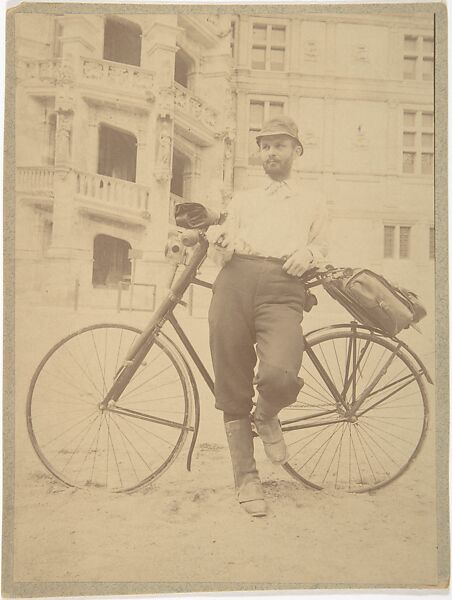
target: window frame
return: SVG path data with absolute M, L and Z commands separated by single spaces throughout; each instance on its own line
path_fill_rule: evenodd
M 405 32 L 404 31 L 402 41 L 403 54 L 402 57 L 402 79 L 405 81 L 428 83 L 434 81 L 435 53 L 435 39 L 433 33 Z M 405 60 L 415 60 L 414 76 L 413 78 L 405 77 Z M 424 77 L 423 62 L 433 62 L 433 73 L 431 79 L 425 79 Z M 407 50 L 405 44 L 408 39 L 415 39 L 415 48 L 411 51 Z M 433 49 L 431 53 L 424 51 L 424 41 L 433 42 Z
M 400 164 L 400 172 L 403 177 L 411 177 L 433 178 L 435 166 L 434 164 L 435 154 L 435 114 L 434 107 L 425 108 L 411 105 L 406 105 L 401 108 L 401 141 Z M 404 171 L 404 155 L 407 153 L 415 154 L 413 172 Z M 422 161 L 423 155 L 429 155 L 432 162 L 432 168 L 431 173 L 422 173 Z M 423 135 L 431 135 L 433 143 L 431 147 L 423 147 L 422 141 Z M 408 113 L 414 113 L 414 125 L 410 126 L 405 124 L 405 115 Z M 405 144 L 405 134 L 414 134 L 414 145 L 410 146 Z M 432 127 L 423 126 L 423 115 L 428 115 L 432 117 Z
M 259 18 L 250 22 L 249 38 L 251 43 L 249 47 L 250 51 L 249 65 L 252 70 L 256 71 L 276 73 L 282 73 L 288 70 L 289 33 L 289 22 L 281 20 L 270 20 Z M 281 69 L 271 69 L 271 50 L 284 50 L 284 55 L 283 64 Z M 255 48 L 264 49 L 264 68 L 258 68 L 253 66 L 253 51 Z M 271 34 L 273 29 L 284 29 L 285 37 L 283 44 L 272 43 Z M 265 28 L 266 33 L 265 38 L 265 43 L 254 43 L 254 27 Z
M 385 221 L 383 224 L 383 260 L 395 260 L 408 261 L 413 260 L 412 251 L 413 250 L 412 243 L 412 238 L 413 224 L 405 221 L 401 222 L 395 222 Z M 386 228 L 393 228 L 392 251 L 392 255 L 386 255 Z M 401 230 L 403 229 L 408 229 L 408 236 L 407 245 L 408 251 L 406 256 L 402 256 L 401 248 L 402 246 Z

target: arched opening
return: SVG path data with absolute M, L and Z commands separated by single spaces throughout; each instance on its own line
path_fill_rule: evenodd
M 129 251 L 131 247 L 130 243 L 124 240 L 103 234 L 99 234 L 94 238 L 93 247 L 93 262 L 92 283 L 94 287 L 116 287 L 120 281 L 131 278 L 131 263 L 129 259 Z
M 100 123 L 99 130 L 98 174 L 104 175 L 135 182 L 136 180 L 137 140 L 133 134 L 122 131 Z
M 193 78 L 194 72 L 195 70 L 194 65 L 194 61 L 190 58 L 188 54 L 181 49 L 179 49 L 176 54 L 175 59 L 175 63 L 174 80 L 181 85 L 186 88 L 192 88 Z
M 141 46 L 142 32 L 140 26 L 128 20 L 115 17 L 107 17 L 105 21 L 104 32 L 104 44 L 103 59 L 131 65 L 140 66 L 141 62 Z

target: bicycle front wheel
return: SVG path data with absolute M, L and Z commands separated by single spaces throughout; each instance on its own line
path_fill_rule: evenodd
M 376 334 L 364 331 L 343 330 L 317 334 L 309 341 L 300 376 L 306 381 L 295 404 L 283 410 L 280 415 L 289 449 L 290 460 L 284 467 L 292 476 L 313 488 L 353 492 L 363 492 L 386 485 L 401 475 L 416 457 L 426 433 L 428 420 L 427 395 L 421 372 L 405 352 L 393 341 Z
M 55 477 L 69 486 L 102 488 L 123 492 L 135 490 L 155 479 L 165 471 L 177 457 L 192 426 L 193 387 L 185 362 L 174 344 L 162 334 L 155 338 L 153 346 L 115 405 L 103 410 L 100 405 L 129 349 L 141 332 L 133 327 L 111 324 L 101 324 L 85 328 L 63 339 L 50 350 L 40 363 L 32 379 L 27 400 L 27 424 L 32 445 L 43 464 Z

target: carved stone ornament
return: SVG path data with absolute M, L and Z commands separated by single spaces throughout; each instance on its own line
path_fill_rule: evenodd
M 70 159 L 70 151 L 73 120 L 73 111 L 69 111 L 57 110 L 57 122 L 55 138 L 55 165 L 64 165 L 68 163 Z
M 304 147 L 317 147 L 319 144 L 319 140 L 317 134 L 312 130 L 308 130 L 302 134 L 301 137 L 302 142 Z
M 352 49 L 352 57 L 354 62 L 359 63 L 369 63 L 369 51 L 368 47 L 364 44 L 355 44 Z
M 368 136 L 365 130 L 362 125 L 359 125 L 356 130 L 352 139 L 351 142 L 352 149 L 357 150 L 367 150 L 369 146 Z
M 17 69 L 17 78 L 30 82 L 38 81 L 44 83 L 55 85 L 65 85 L 73 83 L 75 78 L 75 72 L 71 63 L 66 60 L 60 59 L 41 60 L 33 59 L 26 60 L 24 59 L 19 61 Z
M 318 60 L 319 54 L 319 50 L 317 41 L 313 40 L 306 40 L 304 46 L 304 56 L 306 61 L 315 62 Z
M 175 96 L 175 91 L 173 87 L 168 87 L 166 88 L 161 88 L 158 92 L 157 96 L 158 106 L 158 115 L 160 119 L 173 119 Z
M 170 164 L 171 154 L 172 140 L 170 135 L 166 132 L 162 132 L 159 139 L 158 162 L 158 166 L 161 168 L 169 168 Z
M 226 36 L 230 33 L 231 29 L 229 22 L 226 23 L 220 16 L 219 14 L 209 13 L 205 18 L 206 22 L 214 29 L 215 33 L 218 37 L 222 38 Z
M 55 101 L 55 107 L 57 112 L 61 112 L 66 113 L 74 111 L 74 96 L 65 90 L 61 90 L 63 91 L 57 95 Z

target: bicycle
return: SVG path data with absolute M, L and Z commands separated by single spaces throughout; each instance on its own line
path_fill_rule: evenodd
M 148 484 L 163 474 L 176 459 L 189 436 L 191 440 L 185 466 L 190 470 L 200 422 L 200 401 L 196 381 L 187 354 L 213 394 L 214 382 L 173 313 L 191 284 L 212 288 L 211 284 L 198 278 L 198 272 L 207 255 L 208 243 L 206 234 L 210 221 L 173 242 L 172 250 L 175 255 L 191 245 L 191 256 L 185 251 L 180 263 L 184 267 L 143 331 L 131 326 L 119 324 L 98 324 L 86 327 L 67 336 L 50 349 L 38 366 L 31 380 L 26 407 L 27 427 L 35 453 L 50 473 L 68 486 L 105 488 L 117 492 L 130 492 Z M 415 459 L 425 438 L 428 422 L 428 402 L 425 381 L 431 384 L 432 380 L 420 358 L 400 338 L 388 336 L 381 330 L 352 321 L 318 329 L 305 335 L 305 351 L 300 376 L 305 381 L 296 402 L 279 413 L 290 455 L 289 462 L 283 466 L 292 477 L 315 489 L 332 489 L 359 493 L 383 487 L 398 478 Z M 308 290 L 344 275 L 347 269 L 330 267 L 323 271 L 311 272 L 301 279 Z M 185 349 L 186 354 L 161 330 L 166 323 L 170 324 Z

